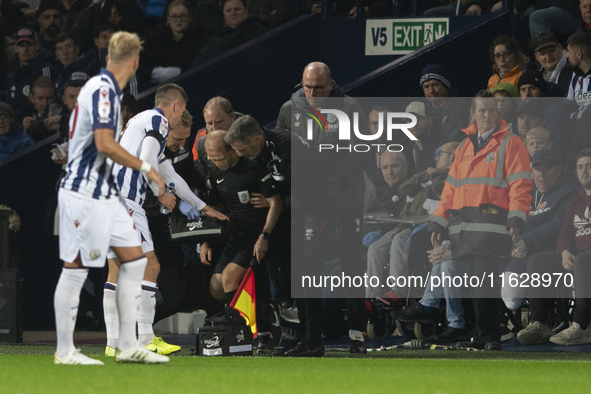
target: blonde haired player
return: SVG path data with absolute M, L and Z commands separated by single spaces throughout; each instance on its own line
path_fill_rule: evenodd
M 175 171 L 172 164 L 163 154 L 168 141 L 170 128 L 176 128 L 186 110 L 187 95 L 183 88 L 175 84 L 167 84 L 160 87 L 155 96 L 155 107 L 140 113 L 130 119 L 120 139 L 121 146 L 129 152 L 149 163 L 160 171 L 166 183 L 175 183 L 176 194 L 194 208 L 208 216 L 223 220 L 229 220 L 226 216 L 208 206 L 193 193 L 188 185 Z M 146 199 L 147 181 L 137 170 L 117 165 L 114 172 L 121 195 L 125 200 L 126 205 L 140 234 L 142 249 L 148 260 L 142 283 L 142 289 L 138 313 L 138 326 L 139 344 L 154 352 L 166 355 L 182 349 L 178 346 L 168 344 L 154 334 L 152 326 L 154 318 L 156 302 L 155 298 L 156 284 L 160 269 L 160 265 L 154 251 L 154 246 L 151 236 L 145 211 L 142 206 Z M 119 259 L 111 251 L 108 255 L 109 261 L 109 273 L 104 293 L 103 301 L 107 334 L 107 344 L 105 355 L 114 357 L 119 335 L 118 328 L 118 306 L 115 300 Z M 171 212 L 175 206 L 175 197 L 167 193 L 158 198 Z
M 165 185 L 162 177 L 150 164 L 131 155 L 117 143 L 122 130 L 121 113 L 122 90 L 138 69 L 141 44 L 137 34 L 118 32 L 111 37 L 108 50 L 107 67 L 87 82 L 81 90 L 70 119 L 69 156 L 65 175 L 59 191 L 60 229 L 60 259 L 64 261 L 64 266 L 57 285 L 54 298 L 57 338 L 57 347 L 54 359 L 55 364 L 86 365 L 103 365 L 101 361 L 87 357 L 74 347 L 73 336 L 79 303 L 80 292 L 87 276 L 89 268 L 104 266 L 109 247 L 114 251 L 122 262 L 118 280 L 119 284 L 116 297 L 119 314 L 120 336 L 115 358 L 117 362 L 147 363 L 168 363 L 168 357 L 150 352 L 137 344 L 135 329 L 142 279 L 147 261 L 141 249 L 139 235 L 115 184 L 115 177 L 112 172 L 113 162 L 142 172 L 151 183 L 157 184 L 158 196 L 164 192 Z

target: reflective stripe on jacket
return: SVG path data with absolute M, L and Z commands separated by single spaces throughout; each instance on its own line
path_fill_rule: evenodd
M 507 228 L 517 226 L 521 231 L 525 226 L 525 222 L 530 209 L 532 184 L 529 157 L 526 147 L 520 138 L 507 130 L 507 123 L 503 120 L 498 120 L 498 130 L 492 134 L 486 145 L 475 154 L 474 144 L 477 140 L 477 126 L 474 124 L 463 130 L 468 136 L 458 147 L 455 152 L 455 159 L 445 184 L 440 203 L 434 215 L 431 231 L 441 231 L 448 227 L 452 246 L 452 254 L 454 258 L 464 254 L 474 254 L 488 256 L 506 256 L 510 251 L 510 239 L 507 235 Z

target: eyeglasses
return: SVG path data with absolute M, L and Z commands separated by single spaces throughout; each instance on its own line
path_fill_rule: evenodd
M 493 55 L 495 60 L 508 59 L 513 55 L 513 54 L 514 53 L 506 51 L 508 52 L 498 53 Z
M 303 88 L 305 92 L 309 92 L 313 90 L 316 93 L 322 93 L 325 88 L 332 82 L 330 80 L 328 83 L 323 86 L 310 86 L 304 85 Z
M 507 104 L 511 104 L 513 100 L 511 99 L 513 98 L 496 98 L 496 102 L 498 103 Z
M 171 14 L 167 16 L 172 20 L 176 20 L 185 21 L 191 16 L 188 14 Z

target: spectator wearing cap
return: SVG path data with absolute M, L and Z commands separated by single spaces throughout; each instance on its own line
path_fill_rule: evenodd
M 428 114 L 433 117 L 435 123 L 438 123 L 449 141 L 459 141 L 463 139 L 463 134 L 459 131 L 469 125 L 469 107 L 458 98 L 459 94 L 457 90 L 452 90 L 449 76 L 447 70 L 443 67 L 439 65 L 428 65 L 422 71 L 420 81 L 420 85 L 428 103 L 426 108 Z
M 582 187 L 581 191 L 570 200 L 566 208 L 557 241 L 556 250 L 537 254 L 529 258 L 527 264 L 527 271 L 529 275 L 537 274 L 541 276 L 545 273 L 560 273 L 565 274 L 569 273 L 574 276 L 574 283 L 576 290 L 573 322 L 570 327 L 555 335 L 548 327 L 548 311 L 552 305 L 552 301 L 557 295 L 554 290 L 550 292 L 541 288 L 530 287 L 528 291 L 531 315 L 530 325 L 518 334 L 518 340 L 524 344 L 534 344 L 549 341 L 556 344 L 565 345 L 580 345 L 591 342 L 591 332 L 589 325 L 591 318 L 591 312 L 589 278 L 591 278 L 591 221 L 589 217 L 591 206 L 591 149 L 583 149 L 576 158 L 576 174 L 579 182 Z
M 538 253 L 555 250 L 558 237 L 562 224 L 566 208 L 571 198 L 579 192 L 580 188 L 576 178 L 565 164 L 561 164 L 559 157 L 553 151 L 541 150 L 535 153 L 532 159 L 532 177 L 534 185 L 530 210 L 521 239 L 513 245 L 512 255 L 513 259 L 504 272 L 505 280 L 505 287 L 501 290 L 502 297 L 508 309 L 513 310 L 520 308 L 526 295 L 526 287 L 512 287 L 508 284 L 514 281 L 509 281 L 511 273 L 521 275 L 527 271 L 527 258 Z
M 526 136 L 525 143 L 531 160 L 536 152 L 541 150 L 545 151 L 549 151 L 552 147 L 552 143 L 551 139 L 550 134 L 545 128 L 541 127 L 534 127 L 528 131 Z
M 568 150 L 575 131 L 575 125 L 570 116 L 570 109 L 564 104 L 562 99 L 551 99 L 551 97 L 562 97 L 562 93 L 557 85 L 544 80 L 541 72 L 536 70 L 528 70 L 523 73 L 518 82 L 518 87 L 523 102 L 537 102 L 543 114 L 546 129 L 550 132 L 551 137 L 554 142 L 552 150 L 562 159 L 564 159 Z
M 545 127 L 545 122 L 544 115 L 541 107 L 537 102 L 530 101 L 521 103 L 516 112 L 517 118 L 517 133 L 525 143 L 527 134 L 528 134 L 529 130 L 535 127 Z
M 490 58 L 493 65 L 493 74 L 489 79 L 487 87 L 491 91 L 498 83 L 511 83 L 515 85 L 528 64 L 528 58 L 521 53 L 519 45 L 513 37 L 507 36 L 499 36 L 494 40 L 490 49 Z
M 37 19 L 39 26 L 39 34 L 38 39 L 40 46 L 53 54 L 55 51 L 55 46 L 54 39 L 60 34 L 62 25 L 62 14 L 57 0 L 42 0 L 37 13 L 38 17 Z
M 4 102 L 0 102 L 0 160 L 4 160 L 20 150 L 35 143 L 29 136 L 24 133 L 21 126 L 15 120 L 15 115 L 14 111 L 10 105 Z
M 78 95 L 82 87 L 89 78 L 85 73 L 77 72 L 70 75 L 68 82 L 64 85 L 64 91 L 62 97 L 62 104 L 54 103 L 49 106 L 48 116 L 35 120 L 26 133 L 37 142 L 42 140 L 54 134 L 59 132 L 61 141 L 64 142 L 68 140 L 69 120 L 71 112 L 75 106 Z
M 517 124 L 516 111 L 521 101 L 519 98 L 519 92 L 516 86 L 510 83 L 499 83 L 491 90 L 496 100 L 498 116 L 507 122 L 508 126 L 512 131 L 516 131 Z
M 407 161 L 411 164 L 411 172 L 421 173 L 434 165 L 435 151 L 447 142 L 447 138 L 442 131 L 439 124 L 433 121 L 433 116 L 426 113 L 426 107 L 424 103 L 420 102 L 412 102 L 406 108 L 406 112 L 416 115 L 417 120 L 417 124 L 408 130 L 417 138 L 410 154 L 410 160 L 408 160 L 409 154 L 405 152 L 407 157 Z
M 541 72 L 543 77 L 546 82 L 557 84 L 563 92 L 567 92 L 569 83 L 572 77 L 572 68 L 566 57 L 566 52 L 554 34 L 550 31 L 545 31 L 540 33 L 532 39 L 531 48 L 534 52 L 536 59 L 540 65 L 539 71 Z
M 62 33 L 54 40 L 56 49 L 55 53 L 58 61 L 58 66 L 62 69 L 57 77 L 55 85 L 58 92 L 62 94 L 65 85 L 73 73 L 81 72 L 86 75 L 85 70 L 88 67 L 86 58 L 80 58 L 80 50 L 73 37 L 66 33 Z
M 7 74 L 6 79 L 7 97 L 7 103 L 13 107 L 17 112 L 28 103 L 29 96 L 31 87 L 38 77 L 43 76 L 49 77 L 53 80 L 57 75 L 57 70 L 51 63 L 51 58 L 46 50 L 41 49 L 34 30 L 27 28 L 21 28 L 15 35 L 15 51 L 18 55 L 18 59 L 13 70 Z
M 55 89 L 53 83 L 49 77 L 38 77 L 35 81 L 29 93 L 29 101 L 26 105 L 16 112 L 16 118 L 17 122 L 21 123 L 25 132 L 28 133 L 32 124 L 37 120 L 46 118 L 48 113 L 50 104 L 54 102 L 55 98 Z

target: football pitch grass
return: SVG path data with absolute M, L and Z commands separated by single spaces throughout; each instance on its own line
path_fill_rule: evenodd
M 527 352 L 487 352 L 407 350 L 380 352 L 372 352 L 367 355 L 351 357 L 348 353 L 332 350 L 323 358 L 236 357 L 208 358 L 190 356 L 188 349 L 184 349 L 166 365 L 119 365 L 111 358 L 100 356 L 105 347 L 83 346 L 82 352 L 105 362 L 105 366 L 69 366 L 53 364 L 54 346 L 0 345 L 0 394 L 27 393 L 146 393 L 205 393 L 209 394 L 238 393 L 323 393 L 403 393 L 407 394 L 422 393 L 591 393 L 591 354 L 574 352 L 555 353 Z

